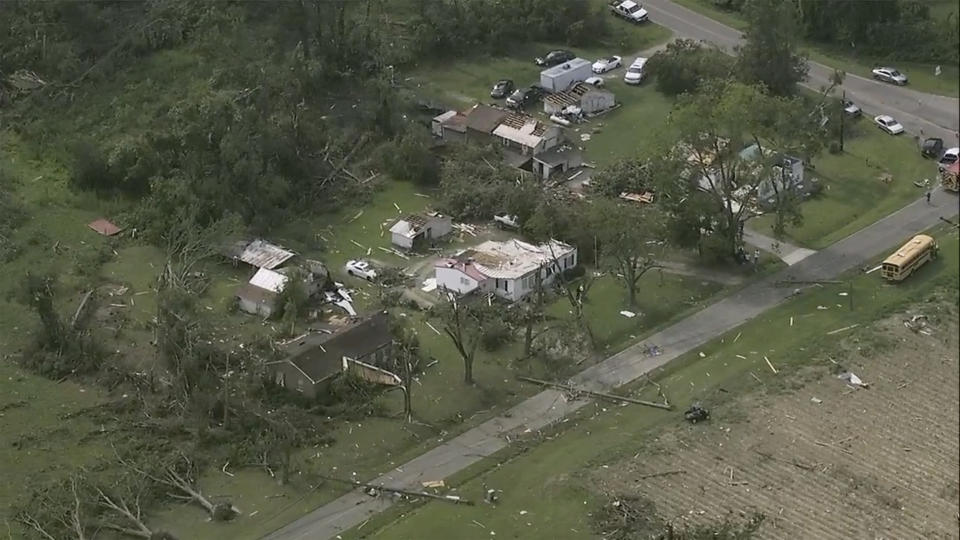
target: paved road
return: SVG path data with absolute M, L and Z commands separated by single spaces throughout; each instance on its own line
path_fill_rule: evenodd
M 647 342 L 659 345 L 664 351 L 661 356 L 649 357 L 643 353 L 643 344 L 637 344 L 589 368 L 572 378 L 573 383 L 595 390 L 609 390 L 626 384 L 734 328 L 782 302 L 793 292 L 792 288 L 775 287 L 775 282 L 782 280 L 822 280 L 834 278 L 849 269 L 861 266 L 911 235 L 937 224 L 940 216 L 951 217 L 958 213 L 958 197 L 938 189 L 933 193 L 932 206 L 921 199 L 862 230 L 768 278 L 753 284 L 648 338 Z M 500 450 L 520 434 L 545 427 L 586 405 L 589 401 L 566 401 L 561 392 L 546 390 L 513 407 L 502 416 L 488 421 L 375 479 L 372 483 L 394 487 L 419 488 L 421 481 L 443 479 Z M 390 497 L 372 498 L 355 490 L 308 514 L 270 535 L 269 539 L 328 539 L 359 524 L 392 504 Z
M 745 227 L 743 239 L 746 243 L 760 249 L 773 253 L 789 266 L 791 266 L 816 253 L 817 251 L 797 246 L 783 240 L 779 241 L 774 238 L 769 237 Z
M 918 135 L 922 132 L 926 136 L 937 136 L 957 144 L 957 133 L 960 128 L 960 103 L 958 99 L 919 92 L 906 87 L 898 87 L 847 73 L 843 87 L 847 92 L 847 97 L 861 106 L 867 116 L 884 113 L 889 114 L 901 122 L 909 133 Z M 644 4 L 654 22 L 672 30 L 678 36 L 711 42 L 729 52 L 742 42 L 742 32 L 667 0 L 646 0 Z M 810 70 L 806 86 L 816 90 L 828 85 L 834 69 L 816 62 L 809 62 Z

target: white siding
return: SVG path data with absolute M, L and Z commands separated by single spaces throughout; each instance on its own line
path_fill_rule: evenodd
M 478 282 L 458 269 L 440 266 L 435 268 L 435 276 L 438 288 L 445 288 L 463 294 L 471 292 L 479 286 Z
M 391 236 L 391 240 L 393 244 L 403 248 L 410 249 L 412 248 L 413 239 L 409 238 L 402 234 L 392 233 Z

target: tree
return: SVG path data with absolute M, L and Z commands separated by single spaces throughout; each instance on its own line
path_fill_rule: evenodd
M 441 314 L 444 332 L 450 339 L 461 358 L 464 364 L 464 382 L 469 385 L 474 384 L 473 373 L 473 365 L 477 349 L 482 339 L 485 324 L 494 317 L 486 303 L 481 301 L 472 302 L 456 298 L 452 293 L 448 293 L 448 300 L 442 309 Z
M 662 93 L 673 96 L 696 90 L 701 83 L 708 80 L 727 77 L 732 74 L 735 60 L 718 48 L 705 46 L 699 42 L 689 39 L 678 39 L 668 44 L 666 48 L 654 54 L 649 61 L 649 70 L 654 79 L 655 87 Z
M 597 199 L 592 206 L 590 220 L 593 230 L 597 233 L 602 261 L 611 268 L 627 289 L 629 305 L 636 305 L 636 290 L 638 282 L 647 271 L 659 267 L 659 256 L 655 253 L 663 250 L 656 245 L 662 245 L 665 234 L 661 226 L 662 220 L 653 208 L 639 208 L 636 203 L 620 204 L 610 199 Z
M 735 256 L 742 242 L 741 223 L 747 218 L 750 201 L 764 182 L 776 184 L 783 153 L 807 159 L 818 151 L 823 138 L 818 121 L 799 99 L 769 96 L 760 88 L 739 83 L 724 82 L 707 85 L 698 95 L 683 97 L 671 116 L 671 123 L 679 134 L 679 142 L 667 157 L 680 172 L 678 176 L 664 175 L 658 181 L 658 195 L 669 216 L 674 237 L 709 247 L 719 256 Z M 787 215 L 796 199 L 785 195 L 774 203 L 775 209 Z M 754 144 L 759 145 L 752 154 L 743 150 Z
M 746 42 L 738 51 L 737 67 L 741 77 L 745 82 L 762 84 L 774 95 L 791 95 L 795 93 L 797 84 L 806 78 L 808 68 L 805 57 L 797 52 L 797 34 L 795 4 L 778 0 L 749 0 L 745 6 L 744 12 L 748 25 L 745 35 Z

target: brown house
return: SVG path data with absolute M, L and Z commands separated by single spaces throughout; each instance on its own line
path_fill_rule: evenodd
M 399 384 L 399 378 L 385 369 L 392 355 L 392 338 L 390 333 L 388 314 L 383 311 L 350 325 L 326 332 L 311 334 L 287 346 L 288 356 L 284 359 L 267 363 L 267 367 L 275 383 L 312 398 L 319 394 L 323 384 L 345 371 L 356 370 L 363 378 L 383 384 Z

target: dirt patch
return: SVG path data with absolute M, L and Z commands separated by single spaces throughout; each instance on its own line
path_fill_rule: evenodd
M 660 517 L 678 524 L 702 524 L 740 513 L 759 512 L 766 516 L 758 535 L 763 538 L 957 538 L 960 470 L 960 430 L 957 313 L 954 299 L 919 307 L 930 316 L 929 335 L 906 328 L 902 322 L 919 310 L 893 316 L 849 339 L 826 363 L 797 376 L 783 389 L 749 395 L 717 407 L 710 422 L 676 428 L 661 434 L 642 453 L 596 472 L 599 486 L 607 494 L 639 494 L 655 502 Z M 858 390 L 836 377 L 841 367 L 857 374 L 871 388 Z M 678 469 L 685 473 L 643 478 L 653 472 Z

